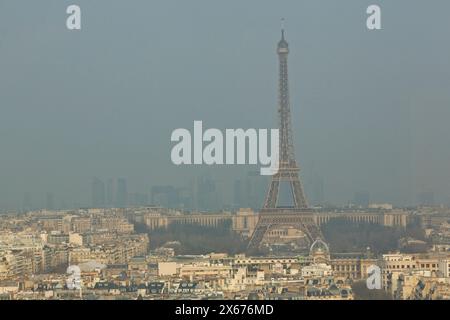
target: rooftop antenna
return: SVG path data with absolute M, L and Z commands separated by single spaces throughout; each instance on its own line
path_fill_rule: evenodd
M 282 40 L 283 40 L 285 39 L 284 34 L 285 18 L 281 18 L 281 26 Z

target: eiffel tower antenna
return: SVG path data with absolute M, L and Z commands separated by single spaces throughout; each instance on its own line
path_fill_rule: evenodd
M 273 175 L 271 180 L 264 204 L 259 216 L 259 220 L 248 245 L 248 251 L 257 250 L 266 233 L 273 227 L 286 226 L 293 226 L 303 231 L 306 235 L 312 244 L 316 239 L 322 239 L 323 237 L 319 228 L 316 223 L 313 211 L 308 209 L 308 204 L 299 175 L 300 170 L 296 162 L 294 149 L 293 138 L 288 76 L 288 63 L 289 45 L 285 38 L 284 23 L 284 18 L 282 18 L 281 39 L 278 43 L 277 50 L 279 65 L 278 100 L 279 129 L 280 133 L 279 140 L 279 169 L 277 173 Z M 290 194 L 292 198 L 292 206 L 286 207 L 280 206 L 279 201 L 280 186 L 281 182 L 287 183 L 290 188 Z

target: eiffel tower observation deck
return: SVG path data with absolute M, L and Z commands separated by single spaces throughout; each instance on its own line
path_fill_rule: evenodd
M 314 211 L 308 208 L 308 204 L 299 175 L 300 170 L 295 157 L 293 138 L 291 112 L 289 91 L 288 70 L 288 65 L 289 45 L 285 37 L 285 32 L 283 28 L 281 31 L 281 39 L 278 43 L 277 50 L 279 65 L 278 97 L 279 137 L 279 170 L 271 179 L 263 207 L 260 213 L 260 218 L 248 245 L 248 250 L 253 251 L 257 250 L 261 243 L 265 234 L 274 228 L 289 226 L 301 230 L 307 237 L 310 244 L 319 239 L 323 239 L 321 232 L 314 219 Z M 290 198 L 290 202 L 288 205 L 280 203 L 281 194 L 280 189 L 284 185 L 288 188 L 287 192 Z

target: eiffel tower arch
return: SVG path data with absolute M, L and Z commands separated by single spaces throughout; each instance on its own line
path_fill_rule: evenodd
M 277 174 L 273 175 L 269 187 L 263 207 L 260 212 L 258 222 L 248 244 L 248 251 L 253 252 L 257 251 L 261 244 L 265 235 L 272 229 L 285 226 L 290 226 L 300 230 L 307 236 L 310 244 L 319 239 L 323 239 L 320 229 L 316 223 L 314 217 L 314 211 L 308 208 L 308 204 L 299 175 L 300 170 L 296 162 L 293 141 L 293 137 L 291 121 L 291 114 L 288 79 L 288 62 L 289 46 L 285 38 L 284 29 L 282 29 L 281 39 L 278 43 L 277 50 L 279 61 L 278 109 L 280 134 L 279 137 L 279 169 Z M 289 188 L 292 204 L 289 206 L 284 206 L 280 205 L 280 188 L 282 183 L 288 184 Z

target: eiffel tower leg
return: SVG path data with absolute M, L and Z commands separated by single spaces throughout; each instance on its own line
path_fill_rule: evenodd
M 272 227 L 292 226 L 301 231 L 305 234 L 310 244 L 319 239 L 325 240 L 319 227 L 316 223 L 311 212 L 309 213 L 303 211 L 291 210 L 280 211 L 276 209 L 268 212 L 262 213 L 248 244 L 247 251 L 249 254 L 257 253 L 265 235 Z
M 302 230 L 306 233 L 311 243 L 311 244 L 315 241 L 319 239 L 323 241 L 324 239 L 320 227 L 313 221 L 315 220 L 308 220 L 310 219 L 302 221 L 302 222 L 301 226 Z
M 268 230 L 268 226 L 266 225 L 261 225 L 257 224 L 248 245 L 247 250 L 250 254 L 251 253 L 257 252 L 260 245 L 262 241 L 264 236 Z
M 307 208 L 308 204 L 305 195 L 304 197 L 304 193 L 302 185 L 298 177 L 297 175 L 297 177 L 291 180 L 291 187 L 293 192 L 294 202 L 294 206 L 297 208 Z
M 275 208 L 277 204 L 279 189 L 279 182 L 278 177 L 273 177 L 267 194 L 264 206 L 264 208 Z

